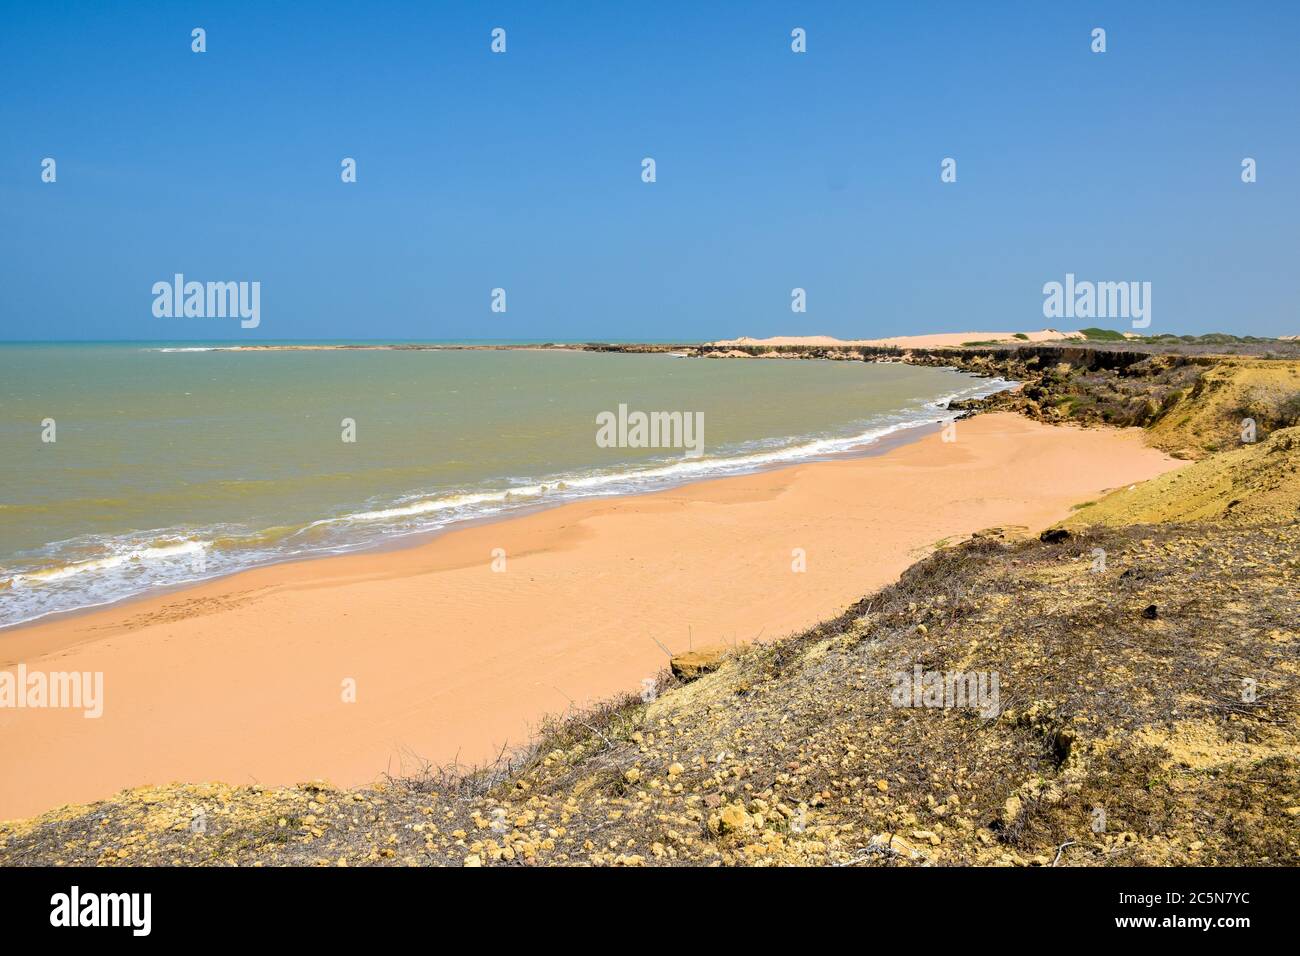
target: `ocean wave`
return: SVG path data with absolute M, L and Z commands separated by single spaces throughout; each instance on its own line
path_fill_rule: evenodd
M 113 570 L 134 561 L 139 562 L 163 561 L 183 557 L 192 557 L 202 553 L 208 545 L 204 542 L 190 540 L 171 545 L 144 547 L 89 560 L 37 570 L 16 573 L 6 580 L 10 587 L 26 587 L 51 583 L 77 575 Z
M 397 537 L 436 532 L 462 521 L 494 518 L 522 508 L 587 498 L 654 491 L 701 479 L 746 473 L 796 462 L 846 455 L 872 446 L 890 435 L 949 422 L 958 414 L 947 410 L 952 401 L 991 394 L 1015 385 L 1003 379 L 985 379 L 941 398 L 915 399 L 911 406 L 870 420 L 850 434 L 770 438 L 726 449 L 712 456 L 670 458 L 637 465 L 537 477 L 518 477 L 505 481 L 506 487 L 443 489 L 435 493 L 418 493 L 317 519 L 302 525 L 251 529 L 227 525 L 185 529 L 157 529 L 113 537 L 90 537 L 49 544 L 27 566 L 0 570 L 0 628 L 65 611 L 97 606 L 165 587 L 188 584 L 279 561 L 364 549 Z

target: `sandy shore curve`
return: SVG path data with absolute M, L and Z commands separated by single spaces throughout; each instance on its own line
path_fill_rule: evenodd
M 660 643 L 675 653 L 712 643 L 774 638 L 811 626 L 888 582 L 939 542 L 998 525 L 1040 530 L 1104 491 L 1144 480 L 1181 464 L 1144 445 L 1140 432 L 1050 427 L 1007 413 L 958 421 L 953 443 L 936 433 L 873 457 L 799 464 L 764 473 L 716 479 L 640 496 L 579 501 L 523 516 L 453 531 L 415 547 L 291 563 L 256 569 L 172 593 L 0 632 L 0 668 L 104 674 L 104 715 L 88 720 L 77 710 L 0 708 L 0 820 L 109 796 L 120 788 L 177 780 L 276 785 L 317 778 L 353 786 L 429 763 L 488 761 L 506 746 L 522 744 L 541 716 L 638 686 L 668 663 Z M 494 549 L 504 550 L 505 570 L 492 570 Z

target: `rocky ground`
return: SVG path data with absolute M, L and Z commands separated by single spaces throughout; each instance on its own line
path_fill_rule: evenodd
M 1153 439 L 1199 460 L 1176 473 L 1082 506 L 1065 526 L 1026 540 L 1016 529 L 992 529 L 917 563 L 897 583 L 805 634 L 748 649 L 700 652 L 662 674 L 655 700 L 631 696 L 551 724 L 531 750 L 469 776 L 437 773 L 347 792 L 319 782 L 284 788 L 200 785 L 147 788 L 0 827 L 0 864 L 142 865 L 1012 865 L 1296 865 L 1300 858 L 1300 430 L 1288 426 L 1296 363 L 1242 359 L 1201 362 L 1168 355 L 1098 366 L 1042 360 L 1018 370 L 1036 394 L 1002 399 L 1055 420 L 1087 421 L 1141 408 Z M 979 699 L 953 699 L 928 682 L 932 674 L 970 676 Z M 1260 426 L 1257 442 L 1234 441 L 1242 402 L 1253 403 Z

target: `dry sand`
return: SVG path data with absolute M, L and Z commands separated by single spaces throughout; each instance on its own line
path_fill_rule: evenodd
M 107 796 L 120 788 L 176 780 L 279 784 L 324 777 L 340 785 L 362 785 L 384 771 L 415 770 L 416 760 L 476 762 L 492 758 L 503 745 L 522 743 L 541 715 L 639 686 L 668 662 L 652 637 L 677 652 L 710 643 L 773 638 L 810 626 L 888 582 L 940 541 L 995 525 L 1045 526 L 1068 514 L 1070 505 L 1179 465 L 1143 444 L 1140 433 L 1044 426 L 1006 413 L 958 422 L 956 443 L 933 434 L 875 457 L 802 464 L 755 475 L 719 479 L 643 496 L 577 502 L 513 519 L 464 528 L 410 548 L 301 562 L 253 570 L 185 590 L 0 633 L 0 669 L 104 672 L 106 703 L 100 720 L 61 710 L 0 709 L 0 820 Z M 489 569 L 493 548 L 505 548 L 508 564 L 501 574 Z M 806 551 L 807 572 L 791 572 L 794 548 Z M 342 702 L 342 685 L 356 680 L 357 702 Z
M 742 337 L 708 343 L 717 346 L 850 346 L 916 348 L 939 348 L 959 346 L 968 342 L 1036 342 L 1084 339 L 1082 333 L 1045 329 L 1036 331 L 1019 333 L 1009 332 L 962 332 L 904 336 L 897 336 L 888 338 L 843 340 L 828 336 L 779 336 L 761 339 Z M 1026 338 L 1017 338 L 1018 333 Z

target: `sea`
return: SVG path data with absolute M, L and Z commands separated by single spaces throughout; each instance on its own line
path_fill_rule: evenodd
M 440 349 L 238 350 L 221 343 L 0 343 L 0 628 L 275 562 L 370 548 L 480 520 L 581 498 L 642 493 L 688 482 L 871 450 L 883 439 L 953 419 L 949 401 L 989 394 L 1011 384 L 942 368 L 825 360 L 711 360 L 666 354 L 605 353 L 547 349 Z M 678 412 L 703 425 L 698 448 L 638 447 L 598 440 L 601 422 L 619 414 Z

